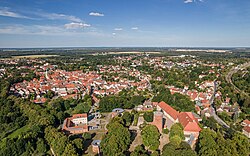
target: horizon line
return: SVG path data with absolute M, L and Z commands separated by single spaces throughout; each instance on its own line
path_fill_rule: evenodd
M 186 49 L 195 48 L 250 48 L 250 46 L 49 46 L 47 47 L 0 47 L 0 49 L 53 49 L 70 48 L 74 48 L 72 49 L 79 48 L 188 48 Z

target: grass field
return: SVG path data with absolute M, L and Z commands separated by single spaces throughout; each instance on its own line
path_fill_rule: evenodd
M 26 55 L 22 56 L 12 56 L 13 59 L 28 58 L 32 59 L 37 58 L 41 58 L 52 57 L 56 57 L 59 55 Z

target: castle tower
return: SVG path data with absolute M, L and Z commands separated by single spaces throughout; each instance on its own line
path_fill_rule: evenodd
M 100 151 L 100 144 L 101 140 L 94 140 L 92 143 L 92 150 L 94 153 L 98 153 L 99 155 Z
M 161 134 L 162 131 L 163 125 L 163 113 L 158 111 L 157 111 L 155 112 L 154 113 L 154 118 L 152 124 L 156 126 Z

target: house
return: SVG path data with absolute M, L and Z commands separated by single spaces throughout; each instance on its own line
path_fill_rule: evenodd
M 76 114 L 71 117 L 65 119 L 62 126 L 62 129 L 65 133 L 70 134 L 78 134 L 86 132 L 88 132 L 88 117 L 86 113 L 82 114 Z
M 139 105 L 134 108 L 136 111 L 153 111 L 154 107 L 153 109 L 153 103 L 149 101 L 146 101 L 142 104 L 144 105 Z
M 249 139 L 250 137 L 250 126 L 245 126 L 243 129 L 243 134 L 246 135 Z
M 244 126 L 250 126 L 250 121 L 246 119 L 246 121 L 245 119 L 242 123 L 241 122 L 242 126 L 246 127 Z
M 87 124 L 88 120 L 87 118 L 88 118 L 87 114 L 85 113 L 83 114 L 77 114 L 73 115 L 73 118 L 72 116 L 71 120 L 75 125 L 83 124 Z
M 33 101 L 33 102 L 37 104 L 41 104 L 45 103 L 47 99 L 45 98 L 40 98 Z
M 242 132 L 243 130 L 243 134 L 247 136 L 249 139 L 250 137 L 250 121 L 249 120 L 245 120 L 242 122 L 242 126 L 244 126 Z

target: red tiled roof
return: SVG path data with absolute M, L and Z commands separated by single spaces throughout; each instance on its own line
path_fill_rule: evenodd
M 245 120 L 242 122 L 248 125 L 250 125 L 250 121 L 246 119 L 247 120 Z
M 87 113 L 83 113 L 85 114 L 74 114 L 72 117 L 72 119 L 75 118 L 87 117 Z
M 181 124 L 184 128 L 184 131 L 190 131 L 199 132 L 201 129 L 197 123 L 198 123 L 198 121 L 191 112 L 183 112 L 178 115 L 178 119 Z
M 157 106 L 158 104 L 158 102 L 152 102 L 153 107 L 154 106 Z
M 45 103 L 47 99 L 45 98 L 39 98 L 41 99 L 37 99 L 32 102 L 36 103 Z
M 250 133 L 250 126 L 246 126 L 242 129 L 245 131 L 249 133 Z
M 179 115 L 178 111 L 177 111 L 169 105 L 167 104 L 163 101 L 161 101 L 158 105 L 160 108 L 168 114 L 175 120 L 178 118 L 178 113 Z
M 201 130 L 201 129 L 196 122 L 189 122 L 184 129 L 184 131 L 188 131 L 191 132 L 189 131 L 194 132 L 200 132 Z
M 65 84 L 66 88 L 75 88 L 75 85 L 73 84 L 66 84 L 66 86 Z
M 67 95 L 62 97 L 63 99 L 76 98 L 77 96 L 77 94 L 70 94 L 72 95 Z

